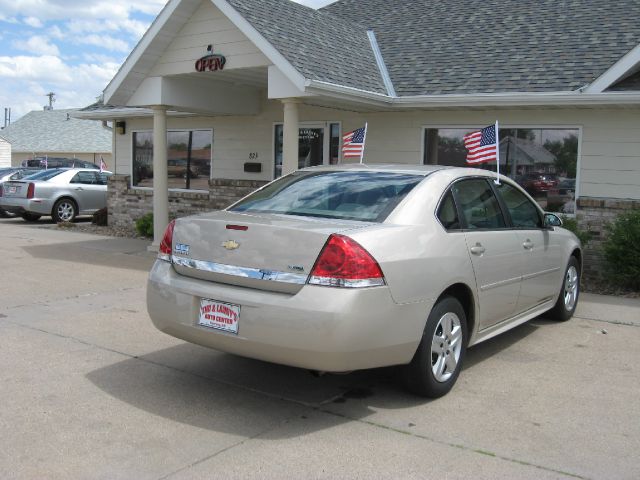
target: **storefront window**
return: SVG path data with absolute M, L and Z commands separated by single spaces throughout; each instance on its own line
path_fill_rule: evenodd
M 513 179 L 529 192 L 544 210 L 571 214 L 575 212 L 575 196 L 579 129 L 547 128 L 508 128 L 499 130 L 500 144 L 500 172 Z M 474 129 L 447 128 L 445 129 L 427 128 L 425 132 L 424 163 L 457 166 L 466 166 L 466 151 L 462 137 Z M 495 171 L 497 166 L 494 161 L 474 167 Z
M 298 149 L 298 169 L 312 166 L 323 165 L 328 163 L 333 165 L 339 163 L 340 141 L 340 123 L 330 123 L 327 128 L 320 126 L 303 126 L 299 128 Z M 283 144 L 283 124 L 276 124 L 274 130 L 274 178 L 279 178 L 282 174 Z M 326 147 L 325 142 L 325 135 L 329 135 L 328 150 L 328 156 L 325 152 Z
M 212 130 L 193 130 L 191 131 L 171 131 L 167 132 L 168 150 L 167 168 L 168 172 L 168 188 L 177 189 L 208 190 L 208 182 L 211 171 L 212 145 Z M 153 187 L 153 132 L 133 132 L 133 186 L 144 187 Z

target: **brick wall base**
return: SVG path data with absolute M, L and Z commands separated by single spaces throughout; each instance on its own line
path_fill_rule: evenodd
M 605 268 L 605 262 L 602 250 L 602 245 L 606 237 L 606 231 L 605 226 L 613 221 L 621 213 L 634 209 L 640 209 L 640 201 L 628 200 L 593 198 L 579 198 L 577 205 L 577 219 L 579 228 L 590 232 L 591 239 L 584 248 L 584 279 L 598 282 L 603 280 Z
M 169 191 L 169 215 L 171 219 L 213 210 L 219 210 L 225 208 L 268 182 L 263 181 L 220 179 L 211 179 L 209 183 L 209 192 Z M 108 193 L 108 225 L 135 232 L 135 221 L 153 210 L 153 191 L 146 189 L 130 188 L 130 175 L 113 175 L 109 178 Z

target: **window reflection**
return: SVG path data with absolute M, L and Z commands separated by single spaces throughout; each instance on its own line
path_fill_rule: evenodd
M 578 142 L 578 130 L 558 128 L 519 128 L 515 129 L 500 129 L 500 172 L 512 178 L 528 191 L 545 210 L 566 213 L 575 213 L 575 197 Z M 473 130 L 456 128 L 442 129 L 429 128 L 425 130 L 424 163 L 467 167 L 463 136 Z M 497 166 L 495 161 L 474 166 L 478 168 L 495 171 Z
M 212 144 L 212 132 L 208 130 L 194 130 L 190 131 L 168 131 L 167 136 L 167 162 L 168 188 L 181 189 L 209 190 L 208 182 L 211 172 Z M 133 185 L 141 187 L 153 187 L 153 132 L 133 132 Z

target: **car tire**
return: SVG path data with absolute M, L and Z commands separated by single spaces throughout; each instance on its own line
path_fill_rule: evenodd
M 62 198 L 57 201 L 54 205 L 52 212 L 52 216 L 53 220 L 57 223 L 68 223 L 73 221 L 77 215 L 78 208 L 74 200 L 67 198 Z
M 573 315 L 577 306 L 580 289 L 580 266 L 579 262 L 575 256 L 571 256 L 565 271 L 561 289 L 559 293 L 555 306 L 550 310 L 546 316 L 557 321 L 568 321 Z
M 41 217 L 42 216 L 37 214 L 27 213 L 26 212 L 21 214 L 21 218 L 24 220 L 28 222 L 34 222 L 38 221 Z
M 442 396 L 449 392 L 455 383 L 459 375 L 465 355 L 468 339 L 466 314 L 460 302 L 453 297 L 447 296 L 437 301 L 428 317 L 421 341 L 411 363 L 403 367 L 403 378 L 407 389 L 416 394 L 424 397 L 437 398 Z

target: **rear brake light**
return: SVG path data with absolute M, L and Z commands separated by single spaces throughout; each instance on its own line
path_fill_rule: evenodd
M 248 226 L 239 225 L 227 224 L 225 229 L 242 231 L 246 231 L 248 230 Z
M 28 186 L 27 194 L 26 198 L 29 199 L 34 198 L 35 192 L 35 184 L 33 183 L 29 183 Z
M 348 287 L 352 288 L 363 287 L 380 286 L 385 284 L 384 276 L 378 263 L 363 247 L 354 240 L 345 236 L 334 234 L 329 237 L 323 248 L 311 272 L 308 283 L 317 285 L 339 287 Z
M 168 225 L 165 230 L 162 240 L 160 244 L 157 258 L 164 261 L 171 262 L 173 233 L 175 224 L 175 220 L 172 220 Z

